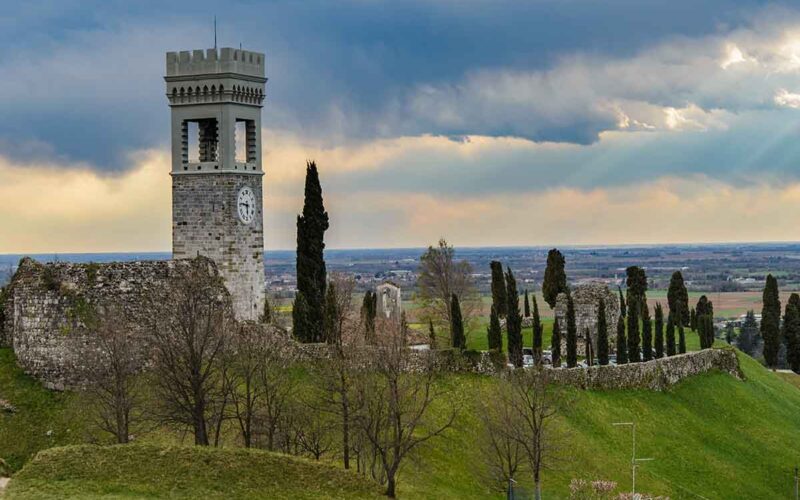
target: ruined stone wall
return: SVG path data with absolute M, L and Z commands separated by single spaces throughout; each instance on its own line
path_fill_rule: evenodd
M 146 297 L 153 290 L 162 289 L 176 266 L 188 265 L 189 261 L 118 262 L 105 264 L 84 264 L 62 263 L 42 264 L 24 257 L 10 285 L 4 309 L 6 318 L 3 330 L 3 344 L 13 348 L 19 365 L 29 374 L 41 380 L 46 387 L 58 389 L 80 384 L 84 364 L 91 361 L 85 354 L 92 351 L 93 339 L 86 326 L 96 320 L 98 311 L 109 308 L 120 315 L 120 320 L 127 318 L 134 329 L 142 323 L 147 312 Z
M 647 389 L 657 391 L 663 391 L 689 377 L 712 371 L 721 371 L 742 380 L 744 377 L 740 369 L 736 352 L 732 349 L 707 349 L 645 362 L 620 365 L 594 366 L 587 368 L 554 369 L 547 372 L 554 382 L 588 390 Z
M 615 352 L 616 328 L 620 312 L 620 307 L 617 294 L 611 292 L 606 284 L 599 282 L 591 282 L 576 286 L 571 292 L 574 304 L 578 339 L 578 355 L 585 356 L 585 330 L 589 330 L 591 336 L 594 352 L 597 353 L 597 319 L 599 302 L 601 298 L 605 300 L 606 321 L 610 352 Z M 560 324 L 562 336 L 562 356 L 566 351 L 566 322 L 567 300 L 566 294 L 562 293 L 558 295 L 554 313 Z

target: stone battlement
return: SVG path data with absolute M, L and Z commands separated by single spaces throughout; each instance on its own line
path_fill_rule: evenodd
M 183 51 L 166 53 L 166 78 L 176 77 L 206 75 L 228 73 L 264 78 L 265 74 L 265 58 L 263 53 L 230 48 Z

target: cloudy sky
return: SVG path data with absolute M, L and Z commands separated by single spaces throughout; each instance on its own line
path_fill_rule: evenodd
M 263 117 L 266 248 L 292 248 L 295 216 L 301 207 L 305 159 L 317 160 L 332 224 L 326 240 L 332 248 L 424 246 L 443 236 L 458 246 L 605 244 L 799 240 L 800 221 L 800 7 L 773 2 L 710 0 L 596 0 L 280 1 L 11 1 L 0 18 L 0 253 L 92 251 L 166 251 L 170 249 L 169 112 L 163 92 L 164 52 L 213 46 L 212 17 L 218 15 L 220 44 L 265 52 L 269 79 Z

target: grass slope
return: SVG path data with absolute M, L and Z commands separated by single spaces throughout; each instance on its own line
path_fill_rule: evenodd
M 351 473 L 332 466 L 299 458 L 256 450 L 189 447 L 164 447 L 137 444 L 122 446 L 77 445 L 50 449 L 41 452 L 13 478 L 5 497 L 9 499 L 103 498 L 112 497 L 141 498 L 192 498 L 351 499 L 374 499 L 380 497 L 380 492 L 374 484 Z
M 637 456 L 656 458 L 653 462 L 642 463 L 637 474 L 637 490 L 674 498 L 699 498 L 694 493 L 710 499 L 793 498 L 792 466 L 800 460 L 800 453 L 791 444 L 800 439 L 800 390 L 764 368 L 746 355 L 738 354 L 747 381 L 739 381 L 726 374 L 711 373 L 691 378 L 668 392 L 632 391 L 587 391 L 575 393 L 576 400 L 564 423 L 566 446 L 560 462 L 543 476 L 545 497 L 567 498 L 570 478 L 615 480 L 624 489 L 630 489 L 631 434 L 629 428 L 612 427 L 611 422 L 633 421 L 637 422 Z M 446 439 L 423 450 L 417 465 L 404 470 L 399 491 L 411 498 L 501 498 L 502 494 L 482 484 L 482 454 L 475 437 L 481 424 L 473 411 L 460 412 L 457 430 Z M 468 393 L 492 390 L 494 382 L 477 376 L 457 376 L 448 381 L 456 396 L 467 404 Z
M 800 457 L 792 443 L 800 442 L 800 392 L 795 375 L 771 373 L 746 355 L 739 354 L 745 382 L 717 372 L 694 377 L 663 393 L 644 391 L 574 391 L 575 401 L 563 422 L 567 443 L 558 466 L 543 473 L 544 489 L 547 498 L 567 498 L 570 478 L 612 479 L 626 489 L 630 487 L 630 431 L 610 425 L 616 421 L 637 421 L 637 455 L 656 459 L 641 465 L 637 478 L 637 490 L 678 498 L 697 498 L 692 491 L 706 498 L 792 498 L 793 482 L 791 470 Z M 475 400 L 495 389 L 498 379 L 474 375 L 449 375 L 441 384 L 450 391 L 450 399 L 437 401 L 432 411 L 442 418 L 453 405 L 460 409 L 455 427 L 444 438 L 427 442 L 413 461 L 408 461 L 400 473 L 399 494 L 406 498 L 503 498 L 502 492 L 484 481 L 484 457 L 479 445 L 480 421 L 472 406 Z M 78 418 L 79 405 L 73 395 L 48 392 L 18 371 L 8 350 L 0 350 L 0 397 L 11 400 L 20 410 L 14 415 L 0 415 L 0 455 L 16 469 L 39 449 L 86 440 L 88 424 Z M 89 470 L 80 473 L 82 459 L 75 464 L 51 469 L 53 474 L 65 479 L 75 473 L 86 474 L 87 487 L 100 488 L 104 479 L 93 482 L 91 468 L 109 471 L 109 491 L 89 490 L 85 493 L 121 495 L 126 493 L 172 495 L 189 486 L 175 477 L 157 481 L 157 491 L 123 489 L 145 487 L 146 473 L 135 472 L 137 467 L 146 467 L 155 475 L 159 471 L 145 462 L 131 464 L 132 483 L 115 493 L 113 485 L 121 485 L 116 458 L 106 457 L 107 462 L 86 460 Z M 208 473 L 217 480 L 199 483 L 195 496 L 215 495 L 221 483 L 230 496 L 258 496 L 261 479 L 253 479 L 255 487 L 237 483 L 256 473 L 246 464 L 241 465 L 241 478 L 213 455 L 213 450 L 198 450 L 199 468 L 204 463 L 223 470 Z M 23 486 L 39 480 L 25 469 L 11 482 L 14 495 L 26 494 Z M 316 482 L 300 486 L 326 498 L 338 490 L 321 493 Z M 230 450 L 231 457 L 259 460 L 261 456 Z M 192 472 L 191 464 L 184 464 L 167 475 L 175 476 Z M 171 442 L 169 436 L 159 434 L 147 440 L 162 443 Z M 696 335 L 687 331 L 687 345 L 696 346 Z M 45 460 L 58 450 L 43 454 L 35 460 Z

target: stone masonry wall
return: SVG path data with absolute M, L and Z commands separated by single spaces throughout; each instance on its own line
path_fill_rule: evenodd
M 657 391 L 662 391 L 691 376 L 717 370 L 731 375 L 740 380 L 744 378 L 739 366 L 737 355 L 733 349 L 709 349 L 638 363 L 619 365 L 595 366 L 584 368 L 557 369 L 549 370 L 548 374 L 554 382 L 588 390 L 647 389 Z
M 189 261 L 118 262 L 106 264 L 39 263 L 29 258 L 23 258 L 10 286 L 5 306 L 4 345 L 14 348 L 17 361 L 26 372 L 42 381 L 46 387 L 58 389 L 80 384 L 83 365 L 90 360 L 84 355 L 92 350 L 92 336 L 88 334 L 86 325 L 99 308 L 112 307 L 121 315 L 131 320 L 132 325 L 141 324 L 135 319 L 147 314 L 145 297 L 150 291 L 164 287 L 169 276 L 176 266 L 188 265 Z
M 585 356 L 585 330 L 590 330 L 594 352 L 597 353 L 597 321 L 599 301 L 602 297 L 605 302 L 606 320 L 610 351 L 614 351 L 617 323 L 620 313 L 620 307 L 617 294 L 611 292 L 606 284 L 598 282 L 591 282 L 576 286 L 572 291 L 572 295 L 575 309 L 578 343 L 578 354 Z M 562 356 L 566 351 L 566 323 L 567 295 L 563 293 L 558 295 L 554 313 L 560 324 L 562 336 Z

